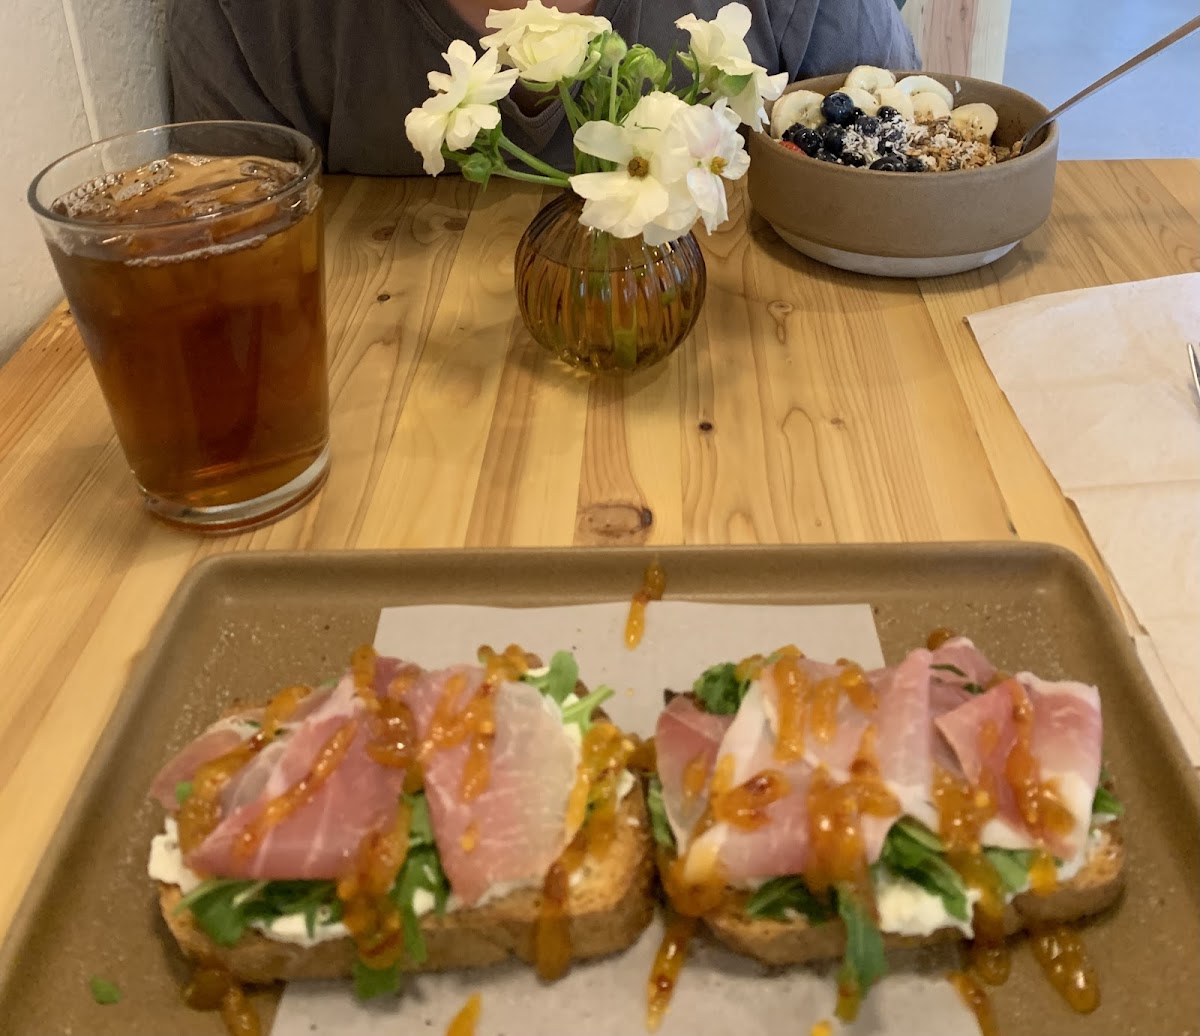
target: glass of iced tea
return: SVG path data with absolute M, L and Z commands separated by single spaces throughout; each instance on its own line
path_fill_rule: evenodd
M 59 159 L 35 178 L 28 193 L 131 469 L 150 512 L 170 522 L 214 531 L 245 528 L 278 517 L 303 503 L 321 486 L 328 468 L 328 396 L 319 149 L 303 135 L 284 127 L 244 122 L 205 122 L 158 127 L 104 140 Z

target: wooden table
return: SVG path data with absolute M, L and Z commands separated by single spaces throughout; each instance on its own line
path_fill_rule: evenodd
M 623 383 L 576 376 L 548 360 L 522 331 L 511 289 L 511 258 L 519 235 L 543 201 L 539 189 L 499 182 L 483 194 L 459 180 L 333 180 L 328 187 L 328 263 L 333 459 L 329 482 L 316 502 L 273 526 L 231 538 L 205 539 L 162 526 L 143 514 L 70 315 L 60 306 L 0 372 L 0 933 L 4 931 L 140 647 L 180 579 L 196 561 L 219 552 L 276 548 L 328 548 L 1024 539 L 1060 542 L 1096 562 L 1085 534 L 1000 393 L 963 319 L 965 315 L 1037 294 L 1176 273 L 1199 268 L 1197 161 L 1064 163 L 1051 221 L 1009 256 L 985 270 L 940 280 L 892 282 L 836 272 L 796 256 L 746 209 L 744 191 L 733 191 L 731 224 L 704 244 L 710 276 L 706 311 L 693 337 L 662 369 Z

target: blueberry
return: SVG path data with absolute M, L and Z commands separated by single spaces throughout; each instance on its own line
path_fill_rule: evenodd
M 901 131 L 885 128 L 878 138 L 877 149 L 881 154 L 889 154 L 903 151 L 906 143 L 905 134 Z
M 815 158 L 820 161 L 832 163 L 838 163 L 840 158 L 836 155 L 824 149 L 821 149 L 816 153 Z
M 844 129 L 838 125 L 830 123 L 821 127 L 819 131 L 821 139 L 821 147 L 835 156 L 840 156 L 844 146 Z
M 887 122 L 903 121 L 903 118 L 898 110 L 891 106 L 885 105 L 879 108 L 876 114 L 877 118 L 882 121 Z
M 807 156 L 814 157 L 821 146 L 821 137 L 814 129 L 796 123 L 783 134 L 783 139 L 797 145 Z
M 906 168 L 906 163 L 903 156 L 895 155 L 884 155 L 872 163 L 870 167 L 870 170 L 890 172 L 904 172 Z
M 841 159 L 843 165 L 851 167 L 863 167 L 866 163 L 864 158 L 858 154 L 850 152 L 843 152 Z
M 841 92 L 835 92 L 826 96 L 822 101 L 821 110 L 823 116 L 830 123 L 841 126 L 849 125 L 853 120 L 856 107 L 849 95 Z
M 906 159 L 905 167 L 905 171 L 910 172 L 923 172 L 927 171 L 927 167 L 922 159 L 915 157 L 910 157 Z
M 878 136 L 882 127 L 879 118 L 863 115 L 856 119 L 853 127 L 857 132 L 863 136 Z

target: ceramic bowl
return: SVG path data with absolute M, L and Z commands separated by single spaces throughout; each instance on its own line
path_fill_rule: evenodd
M 917 173 L 891 173 L 822 162 L 784 147 L 765 132 L 749 134 L 749 195 L 753 205 L 785 242 L 804 254 L 829 265 L 866 274 L 897 277 L 940 276 L 977 268 L 999 259 L 1046 220 L 1052 207 L 1059 129 L 1052 123 L 1023 155 L 989 166 L 966 170 Z M 992 142 L 1010 147 L 1049 112 L 1040 102 L 1008 86 L 968 77 L 927 73 L 954 93 L 954 106 L 976 102 L 990 103 L 1000 117 Z M 826 94 L 836 91 L 845 81 L 845 73 L 796 82 L 787 90 L 806 89 Z

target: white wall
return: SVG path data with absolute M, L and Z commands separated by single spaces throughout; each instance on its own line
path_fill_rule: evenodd
M 0 362 L 9 355 L 62 295 L 24 195 L 35 172 L 67 151 L 108 135 L 165 121 L 166 82 L 161 53 L 163 0 L 7 0 L 0 12 L 0 216 Z

